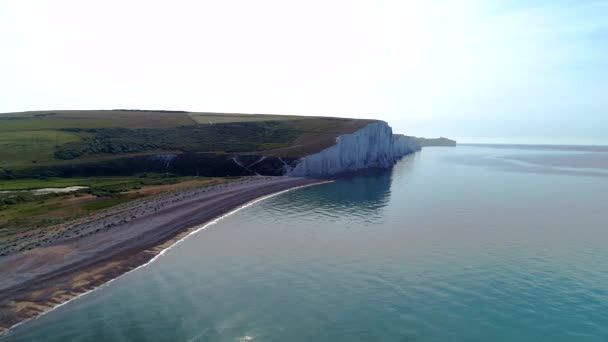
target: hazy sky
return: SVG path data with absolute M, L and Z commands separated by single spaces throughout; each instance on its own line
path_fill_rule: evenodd
M 423 136 L 449 136 L 464 141 L 608 144 L 608 0 L 545 0 L 495 1 L 491 0 L 401 1 L 128 1 L 0 0 L 0 112 L 48 109 L 102 109 L 125 108 L 319 115 L 376 118 L 388 121 L 397 132 Z

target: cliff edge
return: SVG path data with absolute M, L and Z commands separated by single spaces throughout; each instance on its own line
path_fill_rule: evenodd
M 415 139 L 402 135 L 394 135 L 391 128 L 385 121 L 375 121 L 351 134 L 345 134 L 338 137 L 334 145 L 319 152 L 301 158 L 295 161 L 295 167 L 288 169 L 286 174 L 290 176 L 307 177 L 321 177 L 370 168 L 388 168 L 394 165 L 397 160 L 407 154 L 420 150 L 420 145 Z
M 137 176 L 148 173 L 180 176 L 225 177 L 260 175 L 326 176 L 368 168 L 388 168 L 404 155 L 419 150 L 421 146 L 430 146 L 431 140 L 393 134 L 391 127 L 385 122 L 378 120 L 262 114 L 219 113 L 122 109 L 118 110 L 61 110 L 9 113 L 0 114 L 0 177 L 6 180 L 114 176 Z M 13 153 L 16 147 L 24 153 Z
M 416 139 L 421 146 L 422 147 L 441 146 L 454 147 L 457 145 L 457 141 L 442 137 L 438 138 L 423 138 L 417 137 L 413 139 Z

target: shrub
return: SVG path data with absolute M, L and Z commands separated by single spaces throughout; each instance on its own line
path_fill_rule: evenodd
M 12 205 L 17 204 L 17 200 L 14 198 L 5 198 L 4 200 L 3 198 L 3 203 L 7 205 Z

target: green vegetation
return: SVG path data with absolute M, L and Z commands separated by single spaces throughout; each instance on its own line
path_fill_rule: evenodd
M 102 199 L 101 200 L 89 203 L 83 206 L 83 210 L 84 209 L 88 211 L 92 211 L 104 209 L 109 208 L 127 202 L 132 199 L 125 195 L 121 195 L 113 197 Z
M 60 223 L 88 215 L 96 211 L 112 207 L 135 199 L 168 191 L 186 189 L 205 186 L 238 180 L 240 177 L 224 178 L 184 177 L 177 177 L 169 175 L 147 174 L 132 177 L 104 177 L 51 179 L 45 180 L 34 179 L 7 181 L 0 181 L 0 191 L 10 191 L 0 193 L 0 254 L 4 248 L 8 248 L 7 243 L 15 236 L 22 234 L 29 234 Z M 72 193 L 36 195 L 31 192 L 17 190 L 53 187 L 65 187 L 77 185 L 90 187 Z M 19 192 L 9 192 L 14 190 Z
M 457 141 L 453 140 L 447 138 L 441 137 L 439 138 L 415 138 L 422 147 L 441 146 L 446 146 L 453 147 L 457 145 Z
M 288 147 L 300 134 L 286 122 L 268 121 L 269 122 L 230 123 L 206 125 L 186 126 L 161 129 L 146 128 L 140 129 L 112 128 L 89 129 L 85 130 L 77 129 L 63 129 L 70 132 L 84 132 L 92 135 L 82 140 L 64 144 L 58 147 L 54 154 L 57 159 L 74 159 L 84 156 L 93 156 L 103 154 L 127 154 L 154 151 L 209 152 L 249 152 L 263 150 L 266 145 L 281 147 Z
M 28 166 L 36 163 L 52 161 L 54 159 L 55 147 L 70 143 L 74 143 L 82 139 L 78 134 L 61 131 L 44 131 L 32 131 L 10 132 L 0 133 L 0 167 Z
M 199 112 L 131 110 L 120 109 L 118 110 L 54 111 L 43 111 L 10 113 L 0 114 L 0 132 L 11 132 L 41 130 L 56 130 L 66 128 L 78 128 L 83 129 L 116 127 L 125 128 L 166 128 L 204 124 L 209 124 L 245 122 L 282 121 L 320 119 L 316 117 L 286 115 L 254 114 L 220 113 L 203 113 Z
M 197 123 L 186 113 L 180 113 L 157 111 L 129 111 L 125 110 L 107 111 L 98 111 L 91 110 L 87 111 L 47 111 L 12 113 L 0 114 L 0 133 L 5 132 L 15 132 L 39 130 L 57 130 L 65 128 L 79 128 L 83 129 L 92 128 L 123 127 L 124 128 L 167 128 L 188 125 L 193 125 Z
M 223 123 L 246 122 L 275 121 L 305 120 L 318 119 L 318 117 L 313 117 L 289 115 L 252 114 L 222 113 L 189 113 L 189 116 L 199 124 L 214 124 Z
M 159 166 L 135 168 L 123 159 L 154 154 L 172 153 L 245 154 L 259 154 L 276 157 L 295 158 L 318 151 L 333 144 L 337 136 L 355 131 L 370 121 L 365 120 L 261 114 L 257 115 L 243 114 L 197 113 L 174 111 L 113 110 L 109 111 L 47 111 L 0 114 L 0 179 L 65 176 L 131 174 L 144 171 L 163 172 Z M 222 160 L 211 157 L 194 166 L 200 170 L 202 164 L 214 169 L 206 175 L 220 175 Z M 179 173 L 186 175 L 191 165 L 181 165 Z
M 194 177 L 168 177 L 164 175 L 150 174 L 141 174 L 143 175 L 124 177 L 93 177 L 71 178 L 26 179 L 10 180 L 0 180 L 0 191 L 23 190 L 46 188 L 60 188 L 74 186 L 86 186 L 92 189 L 102 189 L 113 188 L 117 190 L 129 189 L 135 186 L 148 185 L 155 185 L 172 183 L 194 179 Z

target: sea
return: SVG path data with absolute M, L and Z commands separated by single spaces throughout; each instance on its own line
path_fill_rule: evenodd
M 327 184 L 294 190 L 257 202 L 196 233 L 149 264 L 0 336 L 0 341 L 434 341 L 608 341 L 608 147 L 499 145 L 460 145 L 456 147 L 430 147 L 402 159 L 391 169 L 344 177 Z

